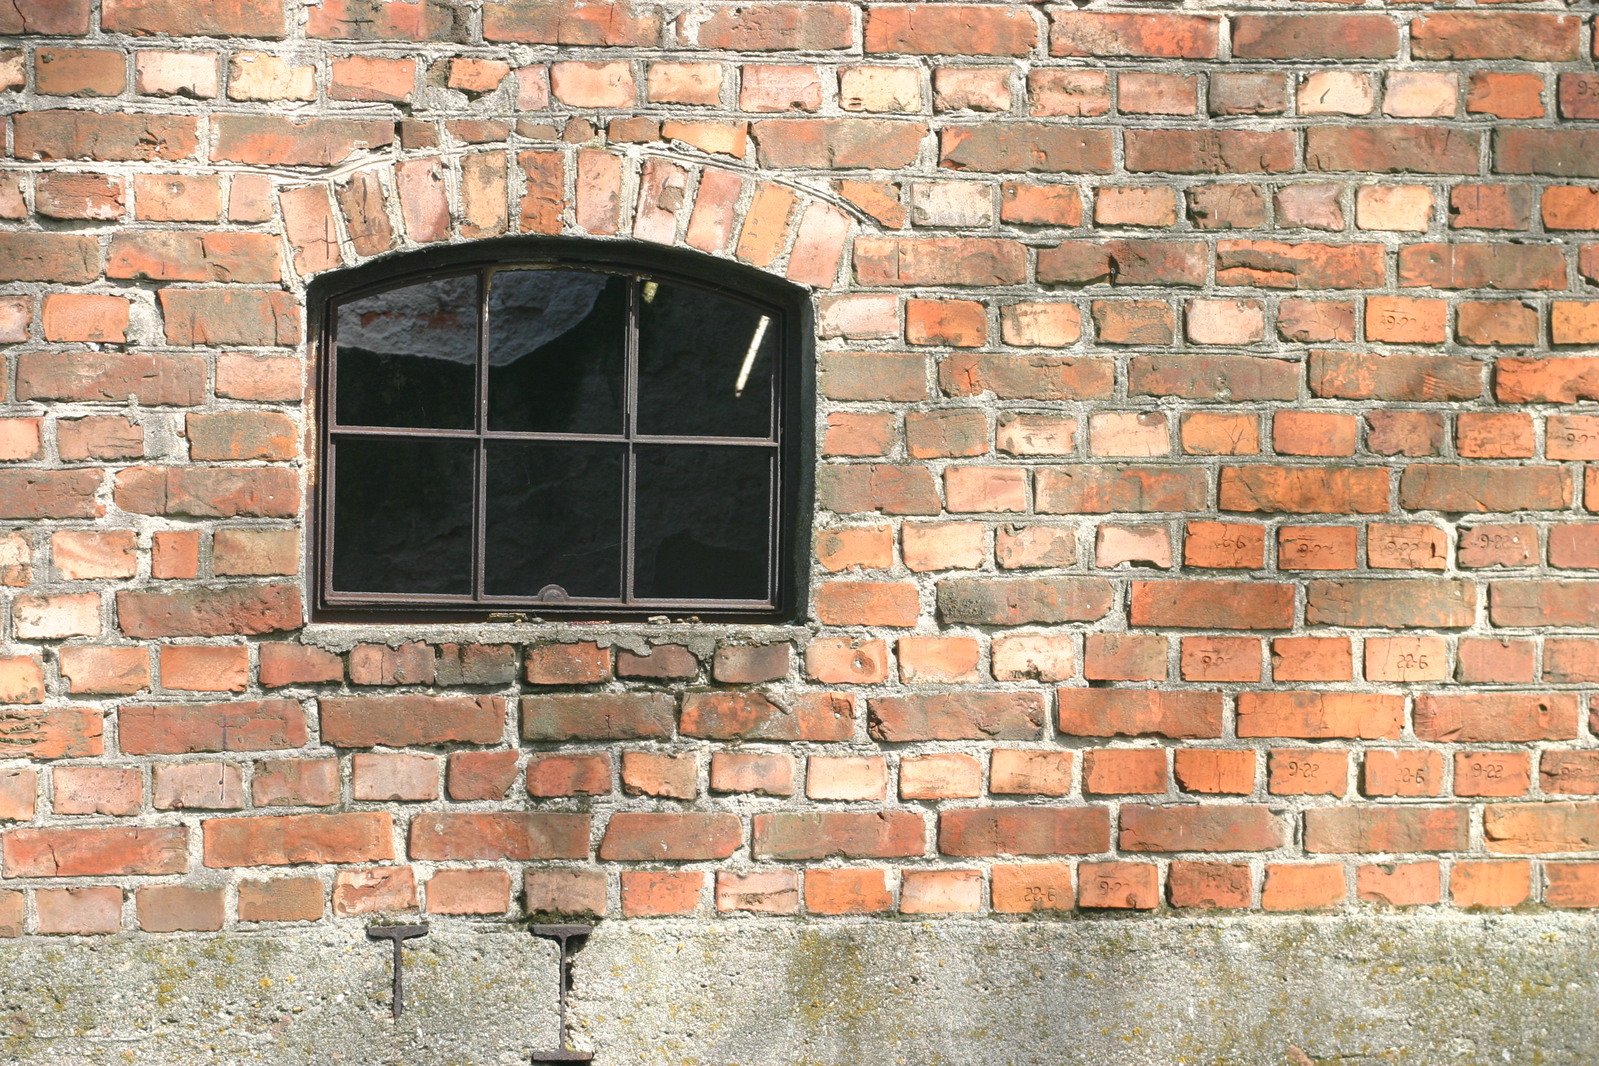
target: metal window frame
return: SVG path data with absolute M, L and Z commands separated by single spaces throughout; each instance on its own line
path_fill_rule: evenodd
M 633 241 L 600 241 L 564 238 L 504 238 L 406 254 L 319 276 L 308 285 L 309 426 L 309 514 L 305 529 L 313 621 L 335 622 L 576 620 L 619 621 L 670 618 L 740 622 L 795 622 L 807 599 L 815 450 L 815 358 L 812 308 L 807 290 L 748 267 L 705 255 Z M 636 434 L 638 283 L 630 285 L 624 433 L 606 435 L 488 430 L 487 421 L 487 281 L 493 272 L 521 267 L 563 267 L 687 285 L 753 306 L 773 317 L 779 341 L 771 439 L 644 435 Z M 600 600 L 483 596 L 487 441 L 509 440 L 625 443 L 627 454 L 622 537 L 623 600 Z M 405 593 L 339 593 L 331 588 L 334 515 L 334 436 L 474 441 L 472 597 Z M 633 454 L 638 445 L 770 447 L 775 454 L 767 543 L 769 600 L 651 599 L 630 601 L 636 491 Z M 333 423 L 336 381 L 335 307 L 346 301 L 435 278 L 473 273 L 479 274 L 476 421 L 471 429 L 346 428 Z

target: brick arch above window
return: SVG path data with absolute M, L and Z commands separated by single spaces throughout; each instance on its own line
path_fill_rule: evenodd
M 851 210 L 811 190 L 704 161 L 636 151 L 574 146 L 527 148 L 498 145 L 459 153 L 426 154 L 344 168 L 310 182 L 283 185 L 278 192 L 289 262 L 302 281 L 338 268 L 357 265 L 388 254 L 435 245 L 514 235 L 562 236 L 633 240 L 690 249 L 741 263 L 816 290 L 838 289 L 848 246 L 863 224 Z

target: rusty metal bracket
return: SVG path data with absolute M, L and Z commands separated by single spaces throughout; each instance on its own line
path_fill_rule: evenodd
M 424 937 L 428 932 L 428 926 L 424 924 L 414 925 L 386 925 L 368 926 L 367 933 L 369 940 L 391 940 L 393 951 L 392 1016 L 397 1019 L 401 1016 L 404 1010 L 403 977 L 403 941 Z
M 593 1061 L 592 1053 L 571 1049 L 568 1041 L 567 998 L 572 982 L 573 940 L 578 941 L 578 949 L 593 931 L 593 926 L 577 924 L 558 924 L 542 925 L 534 924 L 529 931 L 536 937 L 555 941 L 559 947 L 558 1000 L 559 1024 L 558 1035 L 559 1045 L 555 1050 L 534 1053 L 532 1063 L 581 1062 Z

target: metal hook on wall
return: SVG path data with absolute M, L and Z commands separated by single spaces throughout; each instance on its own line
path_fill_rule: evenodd
M 559 947 L 558 976 L 558 1012 L 559 1022 L 558 1037 L 559 1045 L 555 1050 L 534 1053 L 532 1063 L 577 1062 L 588 1062 L 593 1060 L 592 1053 L 571 1049 L 568 1041 L 567 1000 L 572 981 L 573 941 L 578 941 L 579 949 L 593 930 L 593 926 L 577 924 L 553 924 L 549 925 L 532 925 L 529 930 L 534 936 L 555 941 Z
M 404 1008 L 403 981 L 403 941 L 424 937 L 428 931 L 427 924 L 411 925 L 368 926 L 367 937 L 373 940 L 390 940 L 393 946 L 392 1016 L 397 1019 L 402 1015 Z

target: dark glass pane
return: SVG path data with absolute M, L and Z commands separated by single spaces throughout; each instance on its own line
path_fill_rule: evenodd
M 336 436 L 334 446 L 334 540 L 332 576 L 335 592 L 471 594 L 471 557 L 474 442 Z
M 337 425 L 362 426 L 470 429 L 475 425 L 479 301 L 476 275 L 434 279 L 338 305 L 336 327 Z
M 488 595 L 533 597 L 552 585 L 553 594 L 587 598 L 617 598 L 621 596 L 622 510 L 625 446 L 617 444 L 488 442 L 485 591 Z
M 766 440 L 771 434 L 772 394 L 781 325 L 754 307 L 700 290 L 663 282 L 645 283 L 640 306 L 638 428 L 641 434 L 758 437 Z
M 628 278 L 567 270 L 500 271 L 491 278 L 489 304 L 489 428 L 504 431 L 620 434 L 622 430 Z
M 769 511 L 772 489 L 772 449 L 728 446 L 669 446 L 638 446 L 636 465 L 636 553 L 635 592 L 638 597 L 708 600 L 733 599 L 768 600 Z

